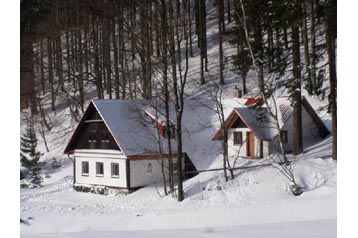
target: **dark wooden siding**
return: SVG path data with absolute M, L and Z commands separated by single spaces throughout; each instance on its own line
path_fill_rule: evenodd
M 237 118 L 231 127 L 232 128 L 247 128 L 246 124 L 243 122 L 239 116 L 237 116 Z
M 74 144 L 74 149 L 119 149 L 115 142 L 114 138 L 112 136 L 104 123 L 105 122 L 93 122 L 87 123 L 85 122 L 82 128 L 81 133 L 79 133 L 79 136 Z M 91 131 L 95 131 L 96 135 L 96 141 L 94 142 L 90 142 L 89 139 L 89 132 Z M 108 141 L 103 141 L 102 138 L 102 133 L 107 133 L 108 137 Z
M 120 149 L 114 139 L 107 127 L 98 113 L 95 107 L 91 104 L 87 110 L 80 123 L 68 146 L 65 151 L 66 152 L 72 151 L 76 149 L 107 149 L 120 150 Z M 91 142 L 89 140 L 89 132 L 91 131 L 95 132 L 96 141 Z M 108 138 L 107 136 L 104 141 L 103 139 L 102 133 L 107 134 Z

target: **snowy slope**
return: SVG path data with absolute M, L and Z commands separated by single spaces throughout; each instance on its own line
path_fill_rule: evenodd
M 160 185 L 147 187 L 126 196 L 107 196 L 75 192 L 72 188 L 72 179 L 68 175 L 72 171 L 71 164 L 65 164 L 62 169 L 52 174 L 52 182 L 39 189 L 21 189 L 21 218 L 25 219 L 28 224 L 21 224 L 22 237 L 78 237 L 83 233 L 95 236 L 99 230 L 109 237 L 114 237 L 121 234 L 126 235 L 126 231 L 136 237 L 151 237 L 145 231 L 150 231 L 149 234 L 166 234 L 166 230 L 176 230 L 179 238 L 182 230 L 186 234 L 211 234 L 213 238 L 220 234 L 224 237 L 233 237 L 231 232 L 239 231 L 243 232 L 240 227 L 244 226 L 247 234 L 253 233 L 251 237 L 264 237 L 255 231 L 257 226 L 275 233 L 274 227 L 281 223 L 286 231 L 282 233 L 287 235 L 293 233 L 292 227 L 310 225 L 306 227 L 314 232 L 319 232 L 321 236 L 312 236 L 305 234 L 309 237 L 334 237 L 336 217 L 336 163 L 329 159 L 323 159 L 319 158 L 322 149 L 330 142 L 328 138 L 323 145 L 312 149 L 296 159 L 294 171 L 298 184 L 304 187 L 305 191 L 301 196 L 294 197 L 289 190 L 289 183 L 274 167 L 264 167 L 235 172 L 235 179 L 225 183 L 222 172 L 211 172 L 203 173 L 184 183 L 185 195 L 186 199 L 180 203 L 170 196 L 160 197 L 162 190 Z M 137 230 L 144 230 L 140 233 L 132 233 Z M 321 225 L 319 229 L 312 224 Z M 42 236 L 36 236 L 42 233 L 47 233 Z

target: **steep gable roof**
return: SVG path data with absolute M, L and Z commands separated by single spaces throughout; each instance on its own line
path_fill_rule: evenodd
M 150 102 L 145 100 L 100 100 L 96 99 L 91 101 L 79 124 L 83 123 L 83 119 L 86 114 L 89 107 L 94 106 L 101 117 L 119 147 L 126 156 L 143 155 L 150 155 L 162 153 L 167 153 L 166 139 L 158 135 L 157 127 L 145 111 L 151 108 Z M 78 128 L 78 125 L 66 147 L 65 152 L 68 152 L 73 136 Z M 176 145 L 175 141 L 171 141 L 174 149 Z M 158 148 L 160 144 L 161 149 Z
M 256 137 L 262 140 L 270 140 L 276 135 L 274 127 L 275 128 L 270 116 L 264 109 L 258 110 L 260 109 L 253 109 L 249 107 L 238 107 L 234 109 L 235 111 L 242 119 L 251 130 L 255 132 Z
M 271 140 L 274 135 L 274 125 L 270 119 L 270 117 L 265 110 L 261 110 L 255 109 L 248 107 L 237 107 L 232 110 L 230 114 L 224 122 L 226 129 L 228 129 L 232 127 L 236 120 L 241 119 L 246 126 L 252 131 L 254 132 L 256 137 L 262 140 Z M 213 140 L 218 140 L 222 139 L 222 129 L 220 128 L 216 133 L 212 139 Z

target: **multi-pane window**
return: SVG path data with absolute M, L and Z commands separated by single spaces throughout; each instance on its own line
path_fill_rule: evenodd
M 104 166 L 102 162 L 96 162 L 96 176 L 103 176 L 104 174 Z
M 102 130 L 101 133 L 101 142 L 109 142 L 109 136 L 108 131 Z
M 233 135 L 234 135 L 234 145 L 242 145 L 243 141 L 242 132 L 236 131 L 235 131 Z
M 288 142 L 287 131 L 281 131 L 280 134 L 281 138 L 283 143 L 287 143 Z
M 88 176 L 89 174 L 89 162 L 87 161 L 82 161 L 82 175 L 84 176 Z
M 96 135 L 96 130 L 89 130 L 88 137 L 88 141 L 91 142 L 96 142 L 96 138 L 97 140 Z
M 119 178 L 119 164 L 117 163 L 111 163 L 111 177 L 115 178 Z

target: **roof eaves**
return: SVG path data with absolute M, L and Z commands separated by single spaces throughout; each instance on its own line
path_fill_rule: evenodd
M 235 109 L 234 109 L 236 113 L 241 119 L 249 129 L 253 132 L 254 132 L 254 134 L 259 140 L 263 140 L 265 139 L 261 137 L 255 130 L 256 129 L 252 127 L 244 118 L 239 112 L 236 107 Z M 249 107 L 248 109 L 250 110 Z M 255 119 L 256 121 L 256 118 Z
M 80 125 L 82 125 L 84 119 L 88 112 L 88 110 L 91 104 L 93 104 L 93 100 L 91 100 L 91 101 L 87 106 L 80 120 L 77 124 L 75 129 L 73 130 L 69 140 L 68 141 L 65 148 L 64 153 L 69 154 L 71 154 L 72 151 L 68 148 L 70 145 L 73 139 L 73 137 L 77 132 L 78 129 Z

